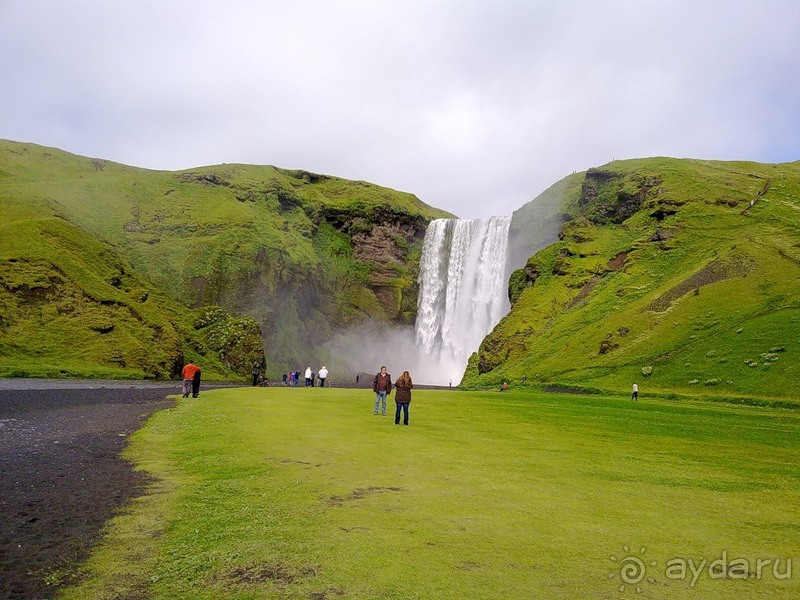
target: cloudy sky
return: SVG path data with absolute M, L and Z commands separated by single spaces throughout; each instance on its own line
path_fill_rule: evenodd
M 778 162 L 800 160 L 800 3 L 796 0 L 483 0 L 70 0 L 0 0 L 0 138 L 31 142 L 142 167 L 173 170 L 226 162 L 269 164 L 364 180 L 417 194 L 423 201 L 466 218 L 508 214 L 566 175 L 617 159 L 659 155 Z

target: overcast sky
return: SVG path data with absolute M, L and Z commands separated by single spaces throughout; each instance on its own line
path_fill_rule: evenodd
M 800 2 L 796 0 L 607 0 L 461 0 L 251 0 L 0 0 L 0 138 L 31 142 L 142 167 L 173 170 L 226 162 L 269 164 L 368 181 L 415 194 L 425 202 L 467 218 L 509 214 L 563 176 L 616 159 L 661 156 L 782 162 L 800 160 Z

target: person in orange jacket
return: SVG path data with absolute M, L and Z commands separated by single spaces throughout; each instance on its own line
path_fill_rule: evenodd
M 183 383 L 182 390 L 183 398 L 188 398 L 189 394 L 193 392 L 193 397 L 197 397 L 199 392 L 199 374 L 202 369 L 191 361 L 185 365 L 182 371 Z M 194 381 L 197 374 L 197 389 L 194 391 Z

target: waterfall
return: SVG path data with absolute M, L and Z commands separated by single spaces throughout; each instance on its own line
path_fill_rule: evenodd
M 450 380 L 455 386 L 460 380 L 470 355 L 509 309 L 506 286 L 506 265 L 510 216 L 476 220 L 438 219 L 430 223 L 426 232 L 420 266 L 418 308 L 415 330 L 416 344 L 437 372 L 434 383 L 447 384 Z

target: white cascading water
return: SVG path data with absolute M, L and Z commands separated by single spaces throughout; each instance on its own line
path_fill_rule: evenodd
M 478 220 L 438 219 L 431 222 L 426 232 L 420 266 L 418 308 L 415 329 L 416 344 L 425 354 L 430 365 L 436 365 L 437 375 L 430 382 L 446 385 L 451 381 L 454 386 L 459 383 L 470 355 L 477 350 L 482 340 L 509 310 L 506 286 L 506 266 L 510 217 L 494 217 Z

